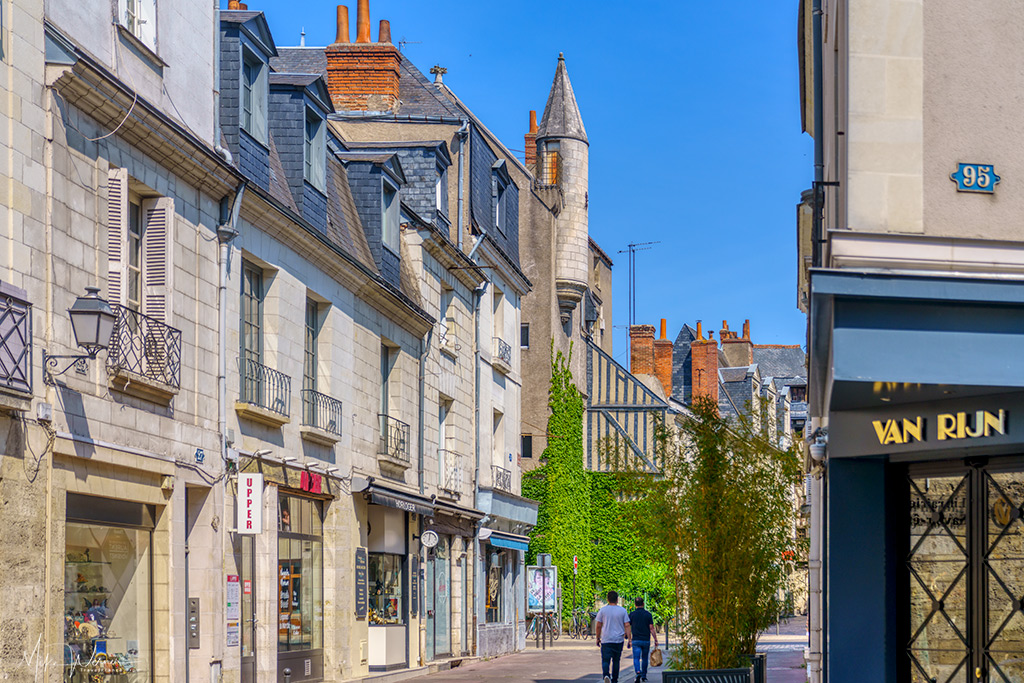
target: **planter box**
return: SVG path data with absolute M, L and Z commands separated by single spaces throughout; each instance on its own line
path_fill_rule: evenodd
M 737 669 L 698 670 L 682 671 L 662 671 L 662 677 L 663 683 L 752 683 L 752 670 L 747 668 Z
M 766 675 L 767 667 L 767 653 L 756 653 L 752 655 L 747 655 L 751 661 L 752 675 L 752 683 L 767 683 Z

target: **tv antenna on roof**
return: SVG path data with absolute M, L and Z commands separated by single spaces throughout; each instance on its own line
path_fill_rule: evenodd
M 398 48 L 401 53 L 405 45 L 412 44 L 421 44 L 423 41 L 413 41 L 407 40 L 404 36 L 398 40 Z
M 629 306 L 628 321 L 630 326 L 635 325 L 636 301 L 636 269 L 635 264 L 637 251 L 647 250 L 652 249 L 652 245 L 659 244 L 661 241 L 650 241 L 641 243 L 631 243 L 627 245 L 627 250 L 619 250 L 619 253 L 628 253 L 628 270 L 629 286 L 627 298 Z

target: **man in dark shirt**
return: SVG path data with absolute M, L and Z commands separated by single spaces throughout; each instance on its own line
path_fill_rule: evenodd
M 630 628 L 632 636 L 632 648 L 636 681 L 647 681 L 647 674 L 651 642 L 657 647 L 657 634 L 654 624 L 653 617 L 650 612 L 644 609 L 644 600 L 641 596 L 635 599 L 636 609 L 629 614 Z

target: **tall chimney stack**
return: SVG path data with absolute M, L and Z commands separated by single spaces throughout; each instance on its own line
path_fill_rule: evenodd
M 349 18 L 349 8 L 345 5 L 337 5 L 337 30 L 335 44 L 350 43 Z
M 398 104 L 400 69 L 400 56 L 398 50 L 391 42 L 390 22 L 381 20 L 377 43 L 371 42 L 369 0 L 358 0 L 357 11 L 357 33 L 356 42 L 350 42 L 348 9 L 340 5 L 337 10 L 338 24 L 336 42 L 325 49 L 327 65 L 327 84 L 334 108 L 338 111 L 394 111 Z
M 672 393 L 673 353 L 673 342 L 667 338 L 667 319 L 661 318 L 660 338 L 654 342 L 654 373 L 659 380 L 664 390 L 666 396 L 671 397 Z
M 702 396 L 708 397 L 717 403 L 718 399 L 718 347 L 716 342 L 713 338 L 713 333 L 709 333 L 709 339 L 705 340 L 700 336 L 701 323 L 697 322 L 698 338 L 691 342 L 691 377 L 692 399 Z
M 538 130 L 537 115 L 535 110 L 530 110 L 529 115 L 529 126 L 528 133 L 524 135 L 525 145 L 525 164 L 529 167 L 536 164 L 536 138 Z
M 743 333 L 741 337 L 734 332 L 729 332 L 726 337 L 726 331 L 723 331 L 722 340 L 722 351 L 730 367 L 743 367 L 750 366 L 753 362 L 753 346 L 749 337 L 749 320 L 745 320 L 743 327 Z
M 630 373 L 635 374 L 654 374 L 654 344 L 655 328 L 651 325 L 634 325 L 629 328 L 630 334 Z

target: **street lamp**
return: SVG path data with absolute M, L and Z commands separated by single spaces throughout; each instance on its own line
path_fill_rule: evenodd
M 116 316 L 107 301 L 98 297 L 99 287 L 86 287 L 86 295 L 79 297 L 68 311 L 77 345 L 87 352 L 83 355 L 52 355 L 43 350 L 44 383 L 54 385 L 54 378 L 64 374 L 73 366 L 82 361 L 95 358 L 99 351 L 107 349 L 115 326 Z M 62 360 L 68 362 L 61 370 L 56 371 Z

